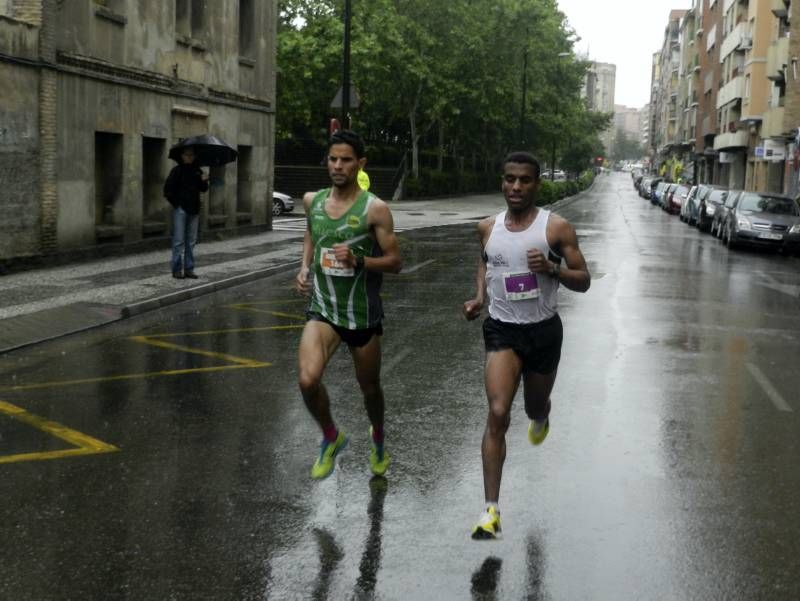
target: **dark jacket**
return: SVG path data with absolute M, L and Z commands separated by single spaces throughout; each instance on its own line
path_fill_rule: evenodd
M 208 181 L 203 181 L 200 166 L 194 164 L 177 164 L 171 171 L 164 185 L 163 194 L 174 208 L 183 208 L 186 213 L 192 215 L 198 214 L 200 210 L 200 193 L 209 190 Z

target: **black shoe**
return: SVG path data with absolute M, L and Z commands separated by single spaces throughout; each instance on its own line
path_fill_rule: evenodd
M 179 272 L 174 272 L 172 273 L 172 277 L 178 279 L 184 279 L 184 274 L 178 271 Z
M 192 270 L 188 270 L 184 272 L 184 277 L 190 279 L 198 279 L 199 276 L 195 274 L 196 273 Z

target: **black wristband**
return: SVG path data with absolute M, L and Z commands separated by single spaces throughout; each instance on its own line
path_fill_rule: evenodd
M 360 255 L 356 255 L 356 267 L 362 269 L 364 268 L 365 264 L 364 256 Z

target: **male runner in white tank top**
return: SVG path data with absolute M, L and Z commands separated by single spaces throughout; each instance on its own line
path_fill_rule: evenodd
M 464 303 L 464 315 L 469 321 L 478 318 L 487 299 L 490 313 L 483 325 L 486 353 L 485 380 L 489 409 L 482 445 L 482 457 L 486 508 L 472 531 L 472 539 L 494 539 L 500 530 L 499 491 L 506 450 L 505 435 L 509 427 L 511 406 L 521 379 L 524 387 L 525 412 L 531 420 L 528 430 L 529 441 L 535 445 L 541 444 L 549 431 L 550 396 L 555 380 L 561 351 L 562 327 L 557 311 L 557 291 L 560 284 L 580 293 L 589 289 L 591 279 L 573 227 L 567 220 L 535 205 L 540 181 L 540 165 L 530 153 L 513 152 L 504 160 L 502 188 L 507 204 L 507 211 L 480 221 L 478 228 L 482 251 L 477 273 L 477 292 L 475 298 Z

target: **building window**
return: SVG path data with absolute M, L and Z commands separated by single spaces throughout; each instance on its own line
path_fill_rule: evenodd
M 238 146 L 237 173 L 237 221 L 249 223 L 251 219 L 252 205 L 252 146 Z
M 239 55 L 246 58 L 255 58 L 254 22 L 255 18 L 254 4 L 254 0 L 239 0 Z
M 196 39 L 201 38 L 204 31 L 205 21 L 205 0 L 176 0 L 175 5 L 175 25 L 176 33 L 183 36 Z
M 164 200 L 162 191 L 164 182 L 166 178 L 165 166 L 166 150 L 166 140 L 161 138 L 142 137 L 142 194 L 143 236 L 164 236 L 167 228 L 167 204 Z

